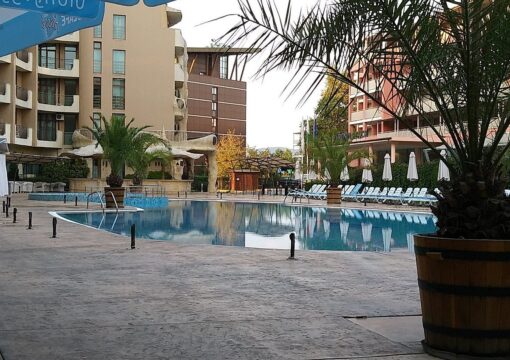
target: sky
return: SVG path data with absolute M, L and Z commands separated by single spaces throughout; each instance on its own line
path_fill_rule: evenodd
M 275 147 L 285 147 L 292 148 L 293 132 L 297 132 L 300 120 L 313 115 L 313 110 L 319 98 L 321 89 L 317 90 L 303 106 L 299 106 L 299 100 L 306 89 L 302 87 L 301 92 L 288 99 L 282 93 L 285 85 L 290 79 L 292 74 L 281 71 L 276 71 L 266 75 L 264 79 L 255 79 L 254 74 L 257 68 L 258 61 L 255 59 L 246 69 L 244 80 L 248 82 L 247 101 L 247 144 L 258 148 Z M 232 26 L 233 22 L 226 19 L 209 24 L 199 25 L 205 22 L 238 11 L 237 0 L 221 0 L 217 1 L 203 0 L 176 0 L 168 5 L 183 11 L 183 21 L 174 27 L 181 29 L 189 47 L 209 46 L 212 39 L 218 38 L 222 35 Z M 317 0 L 292 0 L 293 7 L 308 7 L 316 4 Z

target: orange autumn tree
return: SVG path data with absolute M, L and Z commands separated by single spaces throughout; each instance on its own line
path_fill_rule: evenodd
M 238 159 L 246 157 L 246 150 L 244 141 L 241 136 L 236 136 L 234 131 L 229 130 L 226 135 L 220 137 L 217 150 L 217 161 L 219 185 L 219 188 L 222 189 L 225 182 L 228 178 L 234 162 Z

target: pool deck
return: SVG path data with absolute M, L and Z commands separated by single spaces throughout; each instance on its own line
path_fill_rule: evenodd
M 287 251 L 199 245 L 181 245 L 156 241 L 138 240 L 136 250 L 128 249 L 130 239 L 59 221 L 57 239 L 51 238 L 51 217 L 47 211 L 84 209 L 85 204 L 26 201 L 27 195 L 13 195 L 10 219 L 0 212 L 0 360 L 87 359 L 371 359 L 433 359 L 423 353 L 419 342 L 423 337 L 414 257 L 406 252 L 379 253 L 310 251 L 297 253 L 298 261 L 289 261 Z M 257 197 L 226 194 L 224 200 L 258 201 Z M 28 211 L 33 212 L 33 230 L 27 230 Z M 12 224 L 12 207 L 18 208 L 18 223 Z M 204 194 L 192 194 L 188 198 L 205 198 Z M 361 204 L 348 203 L 349 207 L 365 207 Z M 367 208 L 389 208 L 379 204 Z M 279 202 L 281 198 L 267 197 Z M 325 203 L 312 201 L 310 205 Z

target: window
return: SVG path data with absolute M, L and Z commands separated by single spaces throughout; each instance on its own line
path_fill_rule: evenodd
M 218 88 L 216 87 L 212 87 L 211 89 L 212 95 L 212 99 L 215 103 L 218 100 L 217 97 L 218 92 Z
M 57 105 L 57 92 L 56 79 L 40 78 L 38 88 L 39 88 L 38 99 L 39 103 L 44 104 L 53 105 Z
M 101 73 L 102 71 L 102 46 L 101 42 L 94 42 L 93 61 L 93 72 L 96 73 Z
M 101 128 L 101 114 L 96 112 L 94 113 L 93 114 L 93 128 Z
M 212 109 L 213 111 L 217 111 L 217 103 L 216 102 L 212 102 Z
M 75 46 L 66 45 L 64 48 L 64 69 L 68 70 L 72 69 L 74 64 L 74 60 L 77 59 L 77 47 Z
M 94 27 L 93 37 L 96 38 L 102 38 L 102 26 L 101 24 Z
M 113 66 L 112 66 L 114 75 L 115 74 L 125 74 L 125 51 L 123 50 L 113 50 Z
M 46 44 L 44 45 L 40 45 L 39 48 L 39 66 L 52 69 L 56 69 L 57 65 L 56 46 L 54 45 L 50 45 Z
M 125 121 L 125 114 L 119 113 L 113 113 L 112 115 L 112 119 L 120 119 L 124 121 Z
M 77 127 L 78 120 L 77 115 L 73 114 L 65 114 L 64 119 L 64 145 L 72 145 L 72 136 Z
M 112 108 L 115 110 L 124 110 L 125 108 L 125 80 L 123 79 L 113 79 L 112 86 Z
M 44 113 L 38 113 L 38 119 L 37 136 L 38 140 L 47 141 L 56 141 L 57 129 L 56 114 Z
M 124 40 L 126 39 L 126 17 L 123 15 L 113 15 L 113 39 Z
M 226 56 L 221 56 L 220 59 L 220 78 L 225 79 L 229 78 L 228 77 L 228 57 Z
M 78 89 L 78 84 L 77 80 L 71 79 L 66 79 L 68 80 L 64 80 L 64 91 L 65 89 L 64 96 L 64 105 L 67 106 L 72 106 L 74 103 L 74 96 L 77 95 Z
M 93 108 L 100 109 L 101 107 L 101 78 L 99 77 L 94 77 L 93 84 Z

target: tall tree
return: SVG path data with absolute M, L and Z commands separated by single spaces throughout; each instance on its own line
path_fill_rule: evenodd
M 227 134 L 221 137 L 218 144 L 217 153 L 218 177 L 222 179 L 229 176 L 230 171 L 236 166 L 236 160 L 242 159 L 246 157 L 246 151 L 242 136 L 236 136 L 234 132 L 229 130 Z
M 315 114 L 317 121 L 318 131 L 328 131 L 332 129 L 336 130 L 338 132 L 347 132 L 347 128 L 349 97 L 349 86 L 346 84 L 337 80 L 332 76 L 327 76 L 326 81 L 326 86 L 322 92 L 318 103 L 315 109 Z
M 412 133 L 445 162 L 450 169 L 451 181 L 440 186 L 442 195 L 438 197 L 438 205 L 432 209 L 438 218 L 438 235 L 455 238 L 510 239 L 510 201 L 504 197 L 504 190 L 508 183 L 508 178 L 503 170 L 502 162 L 510 143 L 504 141 L 510 129 L 510 14 L 510 0 L 407 0 L 336 0 L 320 2 L 309 11 L 301 11 L 296 17 L 289 0 L 285 9 L 279 8 L 281 2 L 238 0 L 240 7 L 239 22 L 226 33 L 224 39 L 231 47 L 243 44 L 250 49 L 266 49 L 259 74 L 265 74 L 276 69 L 284 69 L 293 71 L 292 82 L 288 87 L 292 93 L 307 80 L 312 80 L 311 90 L 316 89 L 328 75 L 349 86 L 378 106 Z M 435 143 L 430 143 L 431 133 L 449 152 L 447 159 L 442 156 Z M 414 128 L 412 115 L 420 117 L 422 128 Z M 438 113 L 442 126 L 438 126 Z M 427 134 L 421 129 L 427 126 Z

